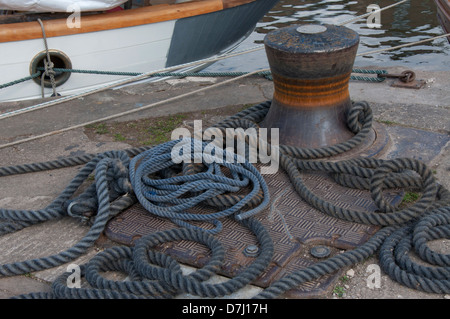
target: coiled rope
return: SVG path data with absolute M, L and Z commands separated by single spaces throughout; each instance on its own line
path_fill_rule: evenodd
M 280 145 L 280 162 L 301 198 L 320 211 L 334 217 L 349 221 L 373 225 L 385 226 L 366 243 L 355 249 L 336 256 L 307 268 L 292 273 L 276 282 L 259 294 L 256 298 L 274 298 L 299 285 L 364 260 L 380 249 L 384 252 L 379 254 L 382 268 L 394 280 L 415 289 L 437 293 L 450 293 L 450 279 L 447 266 L 448 258 L 439 255 L 440 265 L 446 268 L 438 271 L 441 276 L 435 277 L 432 271 L 416 271 L 417 266 L 411 266 L 413 262 L 399 264 L 392 258 L 387 257 L 394 249 L 397 239 L 402 239 L 412 229 L 416 230 L 414 240 L 407 242 L 421 251 L 427 250 L 428 255 L 436 255 L 425 248 L 424 243 L 432 238 L 449 238 L 450 225 L 447 220 L 450 216 L 450 192 L 436 182 L 432 173 L 422 162 L 413 159 L 403 158 L 391 160 L 359 159 L 337 162 L 317 161 L 324 158 L 338 155 L 348 151 L 362 142 L 367 136 L 371 127 L 372 114 L 368 103 L 355 103 L 348 115 L 348 126 L 356 134 L 353 138 L 341 144 L 314 149 L 302 148 Z M 375 213 L 354 211 L 338 207 L 317 197 L 302 181 L 301 171 L 324 171 L 332 174 L 337 182 L 345 186 L 370 190 L 372 197 L 380 210 Z M 421 189 L 422 196 L 414 205 L 401 209 L 386 203 L 382 196 L 382 189 L 399 188 Z M 237 114 L 217 126 L 229 127 L 246 125 L 251 126 L 261 121 L 267 113 L 271 102 L 266 102 Z M 439 222 L 440 227 L 434 227 L 437 218 Z M 432 229 L 427 232 L 422 229 Z
M 51 256 L 7 264 L 0 265 L 0 276 L 12 276 L 52 268 L 69 262 L 86 253 L 87 249 L 91 247 L 104 229 L 106 223 L 111 217 L 134 203 L 134 199 L 129 195 L 132 190 L 128 178 L 129 156 L 123 151 L 112 151 L 101 154 L 90 161 L 75 177 L 58 197 L 44 209 L 36 210 L 22 210 L 0 209 L 0 234 L 5 234 L 17 231 L 25 227 L 35 224 L 63 217 L 68 215 L 67 208 L 73 202 L 71 198 L 91 173 L 95 171 L 95 182 L 87 191 L 90 197 L 94 196 L 98 209 L 92 226 L 88 232 L 77 244 L 63 252 Z M 11 173 L 11 169 L 6 169 L 7 173 Z M 85 197 L 80 194 L 80 198 Z
M 390 160 L 364 159 L 354 159 L 340 162 L 326 161 L 322 159 L 347 152 L 364 141 L 371 129 L 372 113 L 367 103 L 355 103 L 348 114 L 348 126 L 356 135 L 342 144 L 313 149 L 280 145 L 280 162 L 300 196 L 308 203 L 322 212 L 337 218 L 366 224 L 382 226 L 381 230 L 361 246 L 285 276 L 260 293 L 254 298 L 275 298 L 298 285 L 321 277 L 364 260 L 378 251 L 382 269 L 393 279 L 411 288 L 436 293 L 450 293 L 448 255 L 438 254 L 430 250 L 426 245 L 428 241 L 439 238 L 449 238 L 450 192 L 436 182 L 431 171 L 420 161 L 405 158 Z M 183 276 L 180 272 L 176 261 L 169 257 L 149 249 L 158 243 L 182 239 L 198 241 L 206 245 L 212 250 L 219 249 L 209 244 L 209 234 L 196 228 L 181 228 L 149 235 L 136 242 L 136 246 L 132 248 L 115 248 L 107 250 L 90 264 L 82 267 L 94 290 L 83 290 L 65 287 L 66 280 L 70 273 L 66 273 L 56 280 L 50 297 L 61 298 L 158 298 L 185 292 L 204 297 L 216 297 L 231 293 L 256 279 L 267 266 L 273 255 L 273 245 L 267 230 L 254 217 L 240 221 L 254 232 L 262 249 L 260 254 L 252 265 L 223 285 L 209 285 L 203 282 L 212 269 L 205 270 L 205 277 Z M 338 183 L 348 187 L 368 189 L 379 209 L 376 213 L 359 212 L 338 207 L 317 197 L 304 184 L 301 175 L 303 171 L 324 171 L 332 175 Z M 243 111 L 216 125 L 217 129 L 257 127 L 268 111 L 272 102 L 268 101 Z M 157 292 L 148 294 L 150 287 L 142 288 L 132 280 L 133 291 L 130 287 L 123 288 L 121 284 L 106 283 L 93 273 L 107 270 L 112 267 L 131 274 L 132 279 L 140 277 L 158 281 L 152 289 Z M 423 194 L 416 203 L 403 209 L 393 206 L 383 199 L 381 190 L 398 187 L 419 190 Z M 138 173 L 140 161 L 163 155 L 165 150 L 156 146 L 154 152 L 146 151 L 136 158 L 130 168 L 131 180 L 138 181 L 153 171 L 144 172 L 146 168 L 142 166 L 142 174 Z M 416 249 L 421 257 L 435 265 L 432 269 L 420 267 L 404 256 L 411 249 Z M 101 207 L 107 203 L 99 198 L 98 223 L 105 219 Z M 18 298 L 41 298 L 50 296 L 43 294 L 29 294 Z M 148 190 L 156 192 L 153 184 Z M 15 275 L 12 270 L 4 275 Z M 193 187 L 194 193 L 201 190 Z M 210 262 L 216 265 L 219 259 Z M 97 192 L 104 198 L 103 192 Z M 94 285 L 92 278 L 97 278 Z M 108 267 L 109 260 L 113 266 Z
M 0 168 L 0 176 L 6 176 L 66 167 L 87 163 L 60 196 L 44 209 L 37 211 L 0 210 L 3 234 L 15 231 L 33 224 L 69 215 L 85 221 L 91 217 L 92 225 L 87 235 L 73 247 L 56 255 L 13 263 L 0 266 L 0 276 L 12 276 L 52 268 L 69 262 L 85 253 L 93 244 L 104 229 L 107 221 L 113 216 L 136 202 L 128 177 L 128 167 L 132 167 L 131 179 L 135 185 L 139 175 L 148 181 L 149 172 L 147 168 L 154 169 L 155 164 L 159 165 L 157 170 L 172 168 L 175 159 L 184 161 L 201 159 L 205 165 L 210 165 L 206 172 L 193 175 L 188 173 L 187 184 L 179 189 L 190 189 L 196 192 L 207 189 L 206 193 L 200 196 L 184 208 L 195 205 L 200 199 L 210 199 L 211 195 L 220 196 L 225 191 L 235 191 L 252 183 L 253 189 L 230 208 L 207 217 L 205 221 L 235 215 L 237 220 L 248 219 L 263 209 L 269 202 L 268 188 L 260 174 L 250 163 L 234 154 L 223 152 L 221 161 L 218 154 L 208 156 L 205 152 L 206 143 L 200 143 L 200 149 L 194 140 L 177 140 L 148 149 L 140 148 L 102 153 L 96 156 L 88 155 L 47 162 Z M 67 273 L 56 279 L 52 286 L 52 294 L 40 293 L 18 297 L 25 298 L 141 298 L 140 294 L 145 294 L 145 298 L 167 298 L 175 294 L 178 290 L 170 289 L 160 280 L 141 282 L 143 275 L 135 269 L 134 264 L 138 265 L 139 260 L 125 260 L 132 258 L 132 250 L 125 247 L 115 247 L 98 255 L 87 265 L 81 268 L 94 289 L 72 289 L 67 287 Z M 226 284 L 220 285 L 200 284 L 192 286 L 204 294 L 214 295 L 209 289 L 222 291 L 222 295 L 244 286 L 254 280 L 269 263 L 273 254 L 272 241 L 259 222 L 250 220 L 241 222 L 255 232 L 264 249 L 264 254 L 259 258 L 244 272 Z M 223 260 L 223 248 L 214 237 L 207 235 L 208 231 L 201 231 L 196 226 L 191 229 L 181 228 L 144 238 L 148 246 L 150 238 L 162 238 L 174 240 L 194 240 L 208 245 L 213 251 L 213 258 L 218 248 Z M 106 270 L 118 270 L 131 274 L 132 282 L 123 284 L 101 279 L 97 273 Z M 193 275 L 179 277 L 185 280 L 203 280 L 215 273 L 208 266 Z M 95 170 L 95 182 L 76 198 L 71 198 L 79 187 Z M 258 207 L 245 212 L 240 212 L 255 195 L 259 195 L 261 190 L 263 195 Z M 226 177 L 214 161 L 221 162 L 230 159 L 235 161 L 231 164 L 227 162 L 222 164 L 231 172 L 232 178 Z M 157 191 L 173 195 L 172 188 L 167 186 L 167 181 L 178 183 L 183 180 L 172 177 L 164 181 L 166 186 Z M 172 154 L 173 147 L 178 145 L 182 151 L 185 144 L 191 152 Z M 170 258 L 156 252 L 154 263 Z M 178 272 L 176 276 L 181 276 L 180 266 L 173 260 L 171 263 Z M 177 213 L 175 221 L 183 220 L 183 214 Z M 195 219 L 196 214 L 186 214 L 189 219 Z M 104 260 L 108 258 L 106 265 L 96 266 Z M 233 187 L 217 187 L 227 183 Z M 153 254 L 144 253 L 146 260 Z M 85 212 L 96 212 L 95 214 L 86 216 Z M 129 154 L 135 156 L 130 164 Z M 216 191 L 209 192 L 215 186 Z
M 450 293 L 450 254 L 445 255 L 432 251 L 426 244 L 428 241 L 436 239 L 446 239 L 450 238 L 450 207 L 447 206 L 433 211 L 431 215 L 422 218 L 414 225 L 410 227 L 404 227 L 397 230 L 389 237 L 385 241 L 381 247 L 379 256 L 381 268 L 392 278 L 398 282 L 412 289 L 419 289 L 431 293 Z M 413 250 L 424 261 L 432 266 L 423 266 L 411 260 L 408 253 Z
M 16 296 L 16 299 L 126 299 L 170 298 L 182 292 L 204 297 L 218 297 L 228 295 L 248 285 L 259 276 L 270 263 L 273 255 L 273 243 L 268 233 L 259 221 L 250 218 L 239 222 L 254 233 L 261 247 L 261 254 L 246 268 L 236 276 L 224 282 L 216 284 L 204 282 L 219 270 L 224 258 L 225 252 L 223 247 L 219 240 L 207 233 L 196 229 L 178 228 L 154 233 L 141 238 L 136 243 L 134 247 L 115 246 L 99 253 L 86 264 L 81 266 L 82 274 L 93 288 L 67 288 L 67 280 L 71 273 L 67 272 L 56 279 L 52 285 L 52 293 L 33 293 Z M 163 243 L 180 240 L 194 241 L 208 247 L 212 252 L 208 262 L 204 267 L 186 276 L 181 272 L 181 268 L 177 261 L 166 255 L 150 249 L 154 246 Z M 121 271 L 129 275 L 129 280 L 120 282 L 106 279 L 100 273 L 112 270 Z
M 211 144 L 190 138 L 184 138 L 159 145 L 133 158 L 130 165 L 130 179 L 135 193 L 142 206 L 148 211 L 160 217 L 168 218 L 176 224 L 183 227 L 198 228 L 185 221 L 206 221 L 215 224 L 215 229 L 201 229 L 207 232 L 216 233 L 221 231 L 222 225 L 219 219 L 229 216 L 234 215 L 237 220 L 248 218 L 262 211 L 268 204 L 270 200 L 270 195 L 265 181 L 255 167 L 246 160 L 238 155 L 222 149 L 214 148 L 215 154 L 209 154 L 208 148 Z M 235 193 L 251 184 L 252 190 L 233 205 L 221 211 L 207 214 L 197 214 L 187 212 L 190 208 L 229 192 Z M 180 162 L 185 163 L 201 163 L 205 166 L 205 170 L 194 174 L 188 174 L 163 178 L 157 176 L 151 177 L 155 173 L 168 170 Z M 262 189 L 262 200 L 258 206 L 246 212 L 242 212 L 243 207 L 259 194 Z M 226 176 L 222 168 L 226 168 L 232 176 Z M 199 193 L 193 196 L 184 196 L 190 193 Z

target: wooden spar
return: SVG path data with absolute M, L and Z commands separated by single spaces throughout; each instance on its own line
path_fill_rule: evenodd
M 53 37 L 100 31 L 121 28 L 130 27 L 159 22 L 184 18 L 214 12 L 252 2 L 258 0 L 204 0 L 175 4 L 163 4 L 108 13 L 98 14 L 83 16 L 80 28 L 69 28 L 67 25 L 67 19 L 59 19 L 43 21 L 44 26 L 47 38 Z M 42 38 L 42 31 L 40 25 L 35 22 L 21 22 L 17 23 L 5 24 L 0 28 L 0 43 L 5 42 L 19 41 Z

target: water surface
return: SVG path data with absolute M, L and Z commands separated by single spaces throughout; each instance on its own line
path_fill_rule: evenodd
M 380 13 L 381 28 L 369 28 L 366 18 L 344 25 L 360 34 L 360 44 L 358 53 L 368 52 L 377 49 L 387 48 L 421 40 L 443 34 L 444 32 L 438 21 L 436 5 L 433 0 L 411 0 L 396 7 L 388 9 Z M 343 23 L 353 18 L 367 13 L 367 7 L 372 4 L 376 4 L 383 8 L 396 2 L 392 0 L 367 0 L 359 1 L 323 0 L 319 1 L 305 0 L 280 0 L 277 4 L 258 24 L 254 32 L 241 44 L 237 50 L 252 48 L 258 45 L 262 45 L 265 35 L 272 30 L 296 24 L 318 23 L 337 24 Z M 420 69 L 433 70 L 450 70 L 450 45 L 445 37 L 430 42 L 386 52 L 367 55 L 356 57 L 355 66 L 374 66 L 381 69 L 385 67 L 399 66 L 416 70 Z M 268 67 L 267 59 L 263 49 L 257 52 L 218 62 L 204 71 L 251 71 Z

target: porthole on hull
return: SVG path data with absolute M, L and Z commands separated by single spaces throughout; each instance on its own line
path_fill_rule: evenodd
M 56 50 L 49 50 L 50 58 L 53 63 L 55 68 L 71 69 L 72 65 L 69 57 L 64 53 L 60 51 Z M 30 64 L 30 75 L 34 74 L 39 71 L 44 72 L 40 69 L 44 67 L 44 60 L 47 60 L 47 55 L 46 51 L 42 51 L 35 56 L 32 60 Z M 71 73 L 69 72 L 56 72 L 54 77 L 56 86 L 57 87 L 65 83 L 70 77 Z M 49 76 L 44 76 L 44 87 L 48 88 L 52 88 L 52 84 Z M 41 76 L 33 79 L 37 84 L 41 85 Z

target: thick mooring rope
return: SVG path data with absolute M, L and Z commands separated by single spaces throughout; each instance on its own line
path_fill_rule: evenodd
M 280 145 L 280 162 L 301 198 L 320 211 L 334 217 L 354 222 L 388 227 L 383 228 L 364 244 L 357 248 L 288 275 L 276 282 L 259 294 L 256 298 L 274 298 L 299 285 L 364 260 L 381 248 L 380 256 L 382 269 L 393 279 L 414 289 L 437 293 L 450 293 L 450 280 L 448 264 L 448 255 L 438 255 L 442 269 L 434 271 L 417 267 L 411 260 L 405 267 L 397 263 L 397 259 L 389 258 L 398 240 L 402 239 L 413 230 L 415 235 L 414 240 L 406 241 L 412 247 L 420 246 L 419 250 L 425 250 L 424 243 L 432 238 L 450 238 L 450 225 L 447 221 L 450 217 L 450 193 L 443 187 L 437 184 L 431 171 L 421 162 L 413 159 L 403 158 L 391 160 L 359 159 L 337 162 L 317 161 L 320 159 L 341 154 L 360 144 L 367 136 L 371 127 L 372 117 L 370 107 L 365 103 L 356 103 L 348 115 L 349 127 L 356 135 L 346 142 L 328 147 L 314 149 L 300 148 Z M 323 200 L 310 191 L 302 181 L 301 171 L 318 171 L 332 173 L 337 181 L 345 186 L 370 190 L 373 199 L 379 208 L 379 212 L 373 213 L 355 211 L 342 208 Z M 417 189 L 421 190 L 422 196 L 414 205 L 401 209 L 390 205 L 382 197 L 382 189 L 399 187 Z M 271 103 L 267 102 L 242 112 L 218 125 L 231 127 L 260 122 L 268 112 Z M 426 248 L 428 255 L 437 255 Z
M 356 135 L 346 142 L 329 147 L 313 149 L 280 146 L 280 162 L 301 198 L 320 211 L 340 219 L 383 227 L 361 246 L 287 275 L 262 291 L 254 298 L 275 298 L 298 285 L 321 277 L 362 261 L 378 252 L 382 269 L 393 279 L 411 288 L 434 293 L 450 293 L 449 256 L 433 252 L 425 244 L 431 240 L 450 237 L 450 193 L 436 182 L 431 171 L 420 161 L 409 159 L 384 160 L 365 158 L 336 162 L 323 159 L 347 152 L 365 140 L 371 130 L 372 114 L 369 106 L 365 103 L 355 103 L 348 115 L 348 126 Z M 216 297 L 231 294 L 256 279 L 266 268 L 273 256 L 273 244 L 268 232 L 258 220 L 252 216 L 239 222 L 254 232 L 260 246 L 260 253 L 251 265 L 236 276 L 223 284 L 211 285 L 204 282 L 220 267 L 223 247 L 214 239 L 213 235 L 195 228 L 180 228 L 148 235 L 135 242 L 135 247 L 114 247 L 99 254 L 82 267 L 84 275 L 92 288 L 70 288 L 66 286 L 69 273 L 65 273 L 54 282 L 52 294 L 25 294 L 17 298 L 166 298 L 182 293 L 187 293 L 204 297 Z M 301 174 L 305 171 L 328 172 L 339 183 L 345 186 L 369 190 L 379 209 L 376 213 L 361 212 L 338 207 L 321 199 L 310 191 L 303 182 Z M 182 239 L 195 241 L 207 246 L 213 253 L 207 265 L 190 276 L 184 276 L 177 261 L 150 248 L 158 244 Z M 157 193 L 153 184 L 149 189 L 135 182 L 145 180 L 152 181 L 148 176 L 160 168 L 153 168 L 152 158 L 165 154 L 164 145 L 136 154 L 130 167 L 133 188 Z M 216 129 L 257 127 L 259 122 L 265 117 L 272 103 L 268 101 L 245 110 L 216 125 Z M 415 204 L 401 209 L 386 202 L 381 195 L 383 189 L 400 187 L 419 191 L 423 194 Z M 129 274 L 130 282 L 115 282 L 104 279 L 99 273 L 110 270 L 118 270 Z M 99 196 L 97 216 L 94 223 L 104 223 L 108 212 L 104 191 L 97 191 Z M 407 258 L 407 252 L 414 249 L 425 260 L 432 263 L 433 267 L 420 266 Z M 196 169 L 181 167 L 183 174 L 169 175 L 162 179 L 176 180 L 176 176 L 192 176 L 197 173 Z M 33 165 L 22 166 L 27 172 L 57 165 L 51 162 L 37 168 Z M 99 172 L 98 183 L 96 178 L 96 188 L 101 190 L 106 183 Z M 66 190 L 55 203 L 68 202 L 67 194 L 72 194 Z M 2 266 L 3 276 L 19 273 Z M 145 163 L 144 159 L 150 159 L 150 166 L 142 165 L 142 172 L 137 173 L 141 162 Z M 4 174 L 0 168 L 0 175 L 19 171 L 15 168 L 9 167 Z M 169 187 L 160 194 L 164 195 L 178 191 Z M 201 188 L 192 187 L 194 194 L 201 193 Z M 242 212 L 238 211 L 228 217 L 235 217 Z M 88 172 L 92 171 L 92 164 L 88 164 Z M 214 169 L 209 168 L 205 170 L 210 174 Z M 185 204 L 177 199 L 174 203 Z M 35 222 L 47 220 L 42 217 Z M 217 178 L 208 175 L 209 179 Z
M 91 247 L 103 231 L 112 211 L 119 212 L 133 204 L 133 199 L 128 195 L 132 190 L 128 178 L 129 157 L 125 152 L 114 151 L 103 154 L 95 158 L 86 165 L 69 184 L 63 192 L 50 204 L 46 208 L 38 210 L 22 210 L 0 209 L 0 234 L 10 233 L 31 225 L 67 216 L 67 206 L 74 194 L 91 173 L 95 171 L 94 196 L 98 202 L 98 208 L 95 221 L 89 231 L 77 244 L 63 252 L 55 255 L 8 264 L 0 265 L 0 276 L 11 276 L 33 272 L 51 268 L 67 263 L 86 253 L 87 249 Z M 110 201 L 120 198 L 113 210 Z
M 225 252 L 221 242 L 212 235 L 195 229 L 179 228 L 154 233 L 137 240 L 135 247 L 116 246 L 99 253 L 86 264 L 82 266 L 82 274 L 93 288 L 67 288 L 67 278 L 71 273 L 67 272 L 56 279 L 53 284 L 51 293 L 33 293 L 14 297 L 20 299 L 114 299 L 169 298 L 184 292 L 203 297 L 218 297 L 228 295 L 248 285 L 264 271 L 272 260 L 273 252 L 273 243 L 267 231 L 258 220 L 248 218 L 240 223 L 254 233 L 261 247 L 261 252 L 250 265 L 236 276 L 224 282 L 213 284 L 204 282 L 218 271 L 223 262 Z M 163 243 L 181 240 L 194 241 L 204 245 L 212 251 L 211 257 L 205 266 L 188 275 L 183 275 L 180 266 L 177 261 L 166 255 L 150 249 L 154 246 Z M 111 270 L 122 271 L 128 275 L 129 281 L 114 281 L 104 278 L 100 273 Z
M 210 222 L 215 225 L 214 229 L 200 229 L 207 232 L 216 233 L 221 231 L 222 225 L 219 219 L 234 215 L 236 219 L 240 220 L 251 217 L 262 211 L 268 204 L 270 200 L 269 190 L 263 178 L 254 166 L 245 159 L 240 157 L 236 154 L 220 149 L 214 148 L 222 154 L 211 155 L 206 152 L 209 143 L 189 138 L 172 141 L 159 145 L 133 158 L 130 165 L 130 179 L 135 193 L 140 203 L 147 211 L 160 217 L 167 218 L 179 226 L 190 228 L 198 228 L 186 221 L 203 221 Z M 200 214 L 186 212 L 191 208 L 227 193 L 235 193 L 247 186 L 252 186 L 251 191 L 234 204 L 221 211 L 210 213 Z M 178 163 L 190 164 L 195 163 L 204 165 L 205 169 L 194 174 L 184 174 L 180 176 L 171 176 L 164 178 L 153 175 L 159 172 L 167 172 Z M 255 207 L 246 212 L 242 212 L 243 208 L 261 192 L 262 190 L 262 201 Z M 222 168 L 226 168 L 232 176 L 226 176 Z M 193 196 L 184 196 L 187 194 L 196 194 Z

